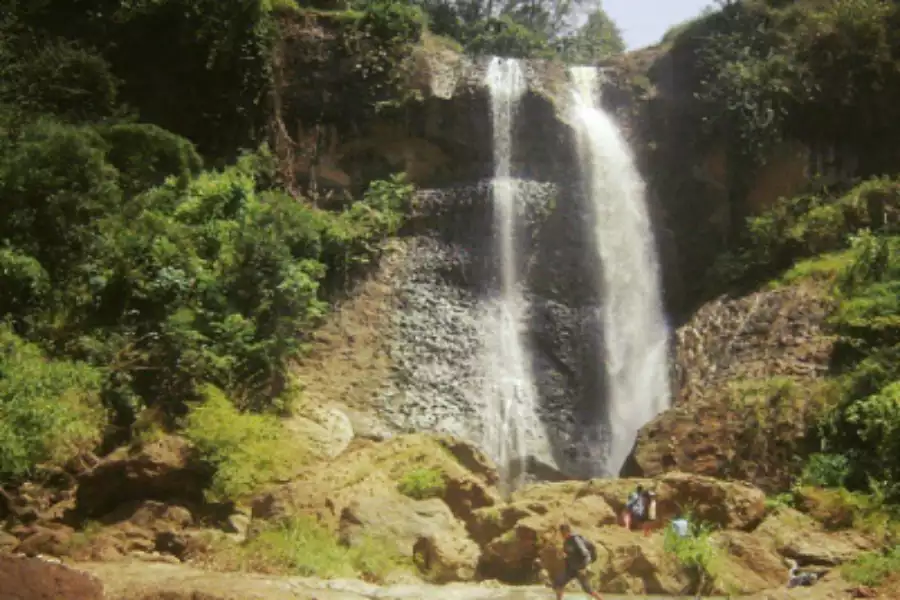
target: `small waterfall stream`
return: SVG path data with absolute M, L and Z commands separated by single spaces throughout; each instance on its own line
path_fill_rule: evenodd
M 599 93 L 598 70 L 588 67 L 573 67 L 570 72 L 573 88 L 579 154 L 586 192 L 594 212 L 592 224 L 601 278 L 602 327 L 605 364 L 598 365 L 607 373 L 607 429 L 603 446 L 603 475 L 617 476 L 629 454 L 639 429 L 670 405 L 667 358 L 668 331 L 663 312 L 656 247 L 645 199 L 645 186 L 635 166 L 631 151 L 613 119 L 600 108 L 596 97 Z
M 515 115 L 519 100 L 526 90 L 526 80 L 520 62 L 512 59 L 493 58 L 488 68 L 486 81 L 490 92 L 493 134 L 494 176 L 491 183 L 495 234 L 495 249 L 500 265 L 498 294 L 488 303 L 484 331 L 485 336 L 486 382 L 485 396 L 487 412 L 484 416 L 484 447 L 498 465 L 504 485 L 514 487 L 521 474 L 521 469 L 527 456 L 536 452 L 532 440 L 543 439 L 541 422 L 537 415 L 537 396 L 532 374 L 529 352 L 521 337 L 528 308 L 519 285 L 516 227 L 520 196 L 517 182 L 511 175 L 513 145 L 512 134 Z

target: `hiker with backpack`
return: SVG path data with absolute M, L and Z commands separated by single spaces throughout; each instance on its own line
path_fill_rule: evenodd
M 560 531 L 564 537 L 563 550 L 565 556 L 564 560 L 565 566 L 564 571 L 554 582 L 554 589 L 558 600 L 562 599 L 566 585 L 573 579 L 577 579 L 585 593 L 598 600 L 602 600 L 602 595 L 592 590 L 588 576 L 587 569 L 597 558 L 596 549 L 593 543 L 578 534 L 574 534 L 568 524 L 564 523 L 560 527 Z

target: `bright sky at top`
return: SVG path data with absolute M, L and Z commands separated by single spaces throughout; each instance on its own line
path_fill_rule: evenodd
M 714 3 L 710 0 L 603 0 L 602 4 L 604 9 L 621 30 L 628 49 L 632 50 L 654 44 L 659 41 L 665 32 L 672 26 L 699 15 L 704 8 Z

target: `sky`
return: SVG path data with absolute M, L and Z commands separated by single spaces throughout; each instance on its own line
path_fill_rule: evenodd
M 657 43 L 666 31 L 672 26 L 699 15 L 703 8 L 712 4 L 712 0 L 603 0 L 602 7 L 621 30 L 628 50 L 640 48 Z

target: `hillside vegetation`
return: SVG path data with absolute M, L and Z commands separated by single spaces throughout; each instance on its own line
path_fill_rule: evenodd
M 214 398 L 188 424 L 202 423 L 210 410 L 231 433 L 206 431 L 200 447 L 215 465 L 230 464 L 223 451 L 243 452 L 272 437 L 277 421 L 254 424 L 250 416 L 221 407 L 222 392 L 239 411 L 269 411 L 288 408 L 293 394 L 286 371 L 329 306 L 329 300 L 368 262 L 378 257 L 381 240 L 399 231 L 413 191 L 400 174 L 371 182 L 362 196 L 321 208 L 312 197 L 287 193 L 277 178 L 275 161 L 265 148 L 264 106 L 272 47 L 277 39 L 277 8 L 266 3 L 197 2 L 65 2 L 11 3 L 0 24 L 0 297 L 0 456 L 0 482 L 17 482 L 41 465 L 64 464 L 78 453 L 111 447 L 132 437 L 177 426 L 196 400 Z M 359 16 L 375 22 L 366 31 L 376 37 L 379 12 Z M 242 485 L 218 482 L 226 493 Z
M 620 34 L 596 4 L 584 24 L 573 17 L 589 3 L 404 1 L 390 0 L 331 2 L 260 0 L 236 3 L 207 0 L 124 1 L 2 0 L 0 10 L 0 406 L 0 484 L 15 484 L 47 467 L 63 465 L 83 452 L 101 451 L 183 427 L 205 461 L 219 473 L 210 492 L 228 498 L 246 493 L 280 474 L 290 444 L 271 443 L 284 433 L 268 415 L 290 409 L 300 392 L 288 376 L 288 364 L 301 354 L 329 307 L 380 254 L 383 240 L 400 232 L 414 192 L 401 173 L 379 172 L 353 197 L 319 197 L 314 180 L 297 182 L 267 145 L 278 122 L 273 110 L 276 68 L 285 37 L 320 26 L 331 31 L 328 44 L 303 41 L 304 81 L 291 82 L 297 114 L 307 126 L 335 125 L 345 132 L 409 100 L 405 84 L 409 60 L 426 31 L 474 52 L 553 57 L 565 52 L 621 52 Z M 248 458 L 257 447 L 270 461 Z

